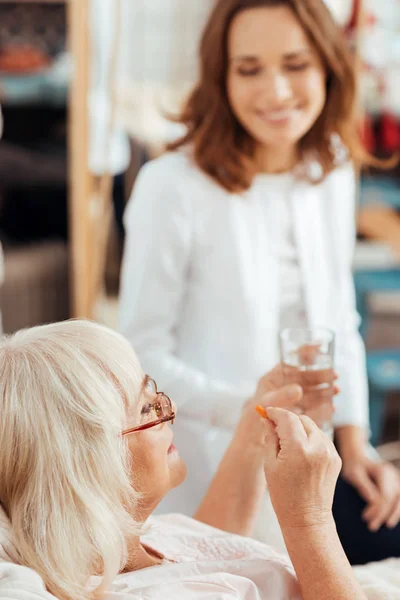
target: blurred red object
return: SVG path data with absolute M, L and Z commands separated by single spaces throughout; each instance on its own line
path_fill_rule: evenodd
M 51 61 L 49 57 L 40 50 L 31 46 L 25 45 L 4 47 L 0 52 L 0 72 L 12 74 L 31 74 L 48 67 Z
M 370 153 L 374 153 L 376 146 L 376 142 L 372 119 L 367 114 L 363 119 L 360 126 L 360 134 L 361 140 L 366 150 Z
M 359 19 L 361 18 L 364 26 L 373 26 L 377 22 L 377 18 L 375 14 L 370 11 L 366 11 L 362 16 L 360 11 L 364 10 L 361 0 L 348 0 L 352 5 L 352 15 L 349 23 L 346 28 L 346 33 L 350 33 L 354 31 L 359 23 Z
M 381 119 L 381 141 L 382 147 L 384 151 L 389 153 L 394 152 L 400 149 L 400 133 L 399 124 L 396 116 L 392 113 L 388 112 L 383 112 Z

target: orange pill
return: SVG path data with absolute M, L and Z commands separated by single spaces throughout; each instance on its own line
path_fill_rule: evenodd
M 269 418 L 267 412 L 265 408 L 259 405 L 256 408 L 257 413 L 264 418 L 268 419 Z

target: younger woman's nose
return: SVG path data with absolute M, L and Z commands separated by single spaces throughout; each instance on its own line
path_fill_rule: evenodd
M 269 101 L 272 106 L 275 102 L 279 107 L 279 103 L 285 102 L 291 99 L 293 95 L 291 84 L 288 78 L 284 74 L 280 73 L 272 74 L 268 79 L 268 88 L 267 92 Z

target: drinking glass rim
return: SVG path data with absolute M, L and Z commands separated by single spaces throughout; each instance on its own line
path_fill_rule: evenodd
M 279 331 L 279 338 L 282 340 L 286 339 L 286 335 L 290 332 L 309 332 L 311 333 L 321 331 L 330 335 L 331 341 L 335 341 L 335 331 L 329 327 L 319 326 L 314 327 L 285 327 Z

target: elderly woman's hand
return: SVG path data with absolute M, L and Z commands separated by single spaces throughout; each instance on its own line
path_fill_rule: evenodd
M 247 446 L 251 445 L 256 446 L 264 451 L 265 431 L 265 425 L 256 410 L 256 406 L 269 407 L 277 407 L 289 410 L 294 410 L 296 406 L 301 402 L 303 395 L 301 387 L 296 384 L 283 385 L 280 366 L 279 365 L 263 377 L 263 385 L 262 389 L 257 389 L 257 393 L 245 403 L 240 420 L 236 429 L 235 438 Z M 260 459 L 263 461 L 263 454 Z
M 266 447 L 266 430 L 265 421 L 256 411 L 256 407 L 261 398 L 254 397 L 245 406 L 231 442 L 228 447 L 206 494 L 195 516 L 200 521 L 229 532 L 247 536 L 251 536 L 254 532 L 254 526 L 262 501 L 265 496 L 266 486 L 264 470 Z M 290 385 L 277 389 L 273 389 L 264 395 L 264 406 L 291 407 L 302 398 L 301 387 Z
M 305 416 L 298 416 L 288 411 L 275 407 L 267 408 L 269 418 L 264 420 L 265 432 L 265 473 L 272 502 L 282 529 L 320 525 L 332 521 L 332 506 L 335 487 L 341 467 L 341 460 L 332 442 L 320 430 L 311 419 Z

